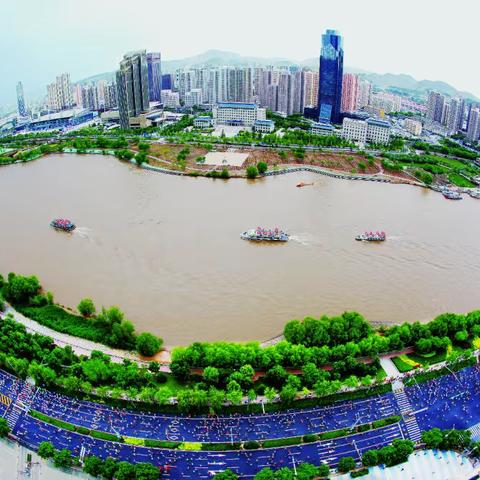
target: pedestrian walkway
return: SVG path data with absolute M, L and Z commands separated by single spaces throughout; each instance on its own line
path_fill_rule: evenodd
M 118 349 L 114 349 L 102 344 L 58 332 L 50 328 L 44 326 L 26 317 L 8 305 L 6 310 L 0 315 L 3 319 L 8 313 L 12 315 L 15 321 L 24 325 L 29 333 L 35 333 L 51 337 L 55 344 L 61 347 L 71 346 L 75 354 L 90 356 L 92 351 L 100 351 L 105 354 L 110 356 L 112 362 L 121 363 L 126 359 L 147 365 L 148 361 L 143 361 L 136 353 Z M 165 367 L 160 370 L 165 371 Z
M 426 480 L 430 479 L 441 480 L 465 480 L 476 478 L 476 470 L 468 458 L 461 455 L 453 451 L 446 451 L 429 450 L 416 452 L 410 455 L 408 462 L 392 467 L 386 468 L 382 466 L 371 467 L 368 474 L 361 477 L 364 480 Z M 338 480 L 351 480 L 350 474 L 346 474 L 335 478 Z
M 388 377 L 396 377 L 400 375 L 399 371 L 391 359 L 391 358 L 384 357 L 380 357 L 380 362 L 381 366 L 385 371 Z
M 397 379 L 394 383 L 393 393 L 398 406 L 403 417 L 408 434 L 409 437 L 412 441 L 417 442 L 421 439 L 421 432 L 415 416 L 415 414 L 407 396 L 405 394 L 402 381 Z

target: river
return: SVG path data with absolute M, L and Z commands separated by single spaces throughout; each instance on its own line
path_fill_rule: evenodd
M 480 307 L 480 242 L 479 201 L 467 197 L 461 202 L 446 201 L 440 194 L 412 186 L 339 180 L 308 173 L 291 174 L 254 181 L 175 177 L 141 170 L 106 155 L 52 155 L 30 163 L 0 167 L 0 245 L 0 271 L 38 275 L 46 289 L 54 291 L 56 302 L 75 307 L 82 297 L 92 297 L 97 305 L 119 305 L 140 330 L 149 330 L 163 337 L 167 345 L 185 344 L 197 340 L 236 340 L 267 339 L 279 333 L 287 320 L 308 316 L 332 315 L 355 309 L 371 321 L 389 324 L 403 321 L 428 320 L 445 311 L 465 312 Z M 258 226 L 279 226 L 293 235 L 287 244 L 253 244 L 238 238 L 242 230 Z M 359 243 L 353 237 L 366 229 L 384 229 L 389 239 L 382 244 Z M 48 226 L 52 218 L 64 216 L 74 220 L 78 228 L 71 234 L 59 233 Z M 314 186 L 295 188 L 299 181 L 314 182 Z

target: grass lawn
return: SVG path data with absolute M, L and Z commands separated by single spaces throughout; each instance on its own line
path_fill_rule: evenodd
M 403 358 L 401 358 L 406 356 L 404 355 L 400 355 L 402 356 L 391 358 L 392 362 L 393 362 L 400 373 L 404 373 L 410 371 L 414 369 L 414 366 Z
M 415 353 L 408 354 L 408 358 L 417 363 L 423 366 L 427 366 L 435 364 L 444 361 L 446 358 L 446 351 L 444 352 L 424 355 Z
M 475 187 L 475 185 L 458 174 L 453 172 L 448 175 L 448 177 L 449 181 L 455 185 L 461 187 L 471 188 Z
M 377 372 L 376 376 L 375 377 L 378 382 L 380 382 L 384 380 L 387 376 L 387 374 L 383 368 L 381 367 L 380 367 Z

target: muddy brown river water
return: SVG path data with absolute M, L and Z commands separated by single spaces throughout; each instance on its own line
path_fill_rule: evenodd
M 163 337 L 168 345 L 183 344 L 197 340 L 237 340 L 266 339 L 280 332 L 286 320 L 356 310 L 374 322 L 389 323 L 430 319 L 445 311 L 463 312 L 480 307 L 480 201 L 468 198 L 460 202 L 447 201 L 439 194 L 416 187 L 339 180 L 307 173 L 291 174 L 254 181 L 172 177 L 134 168 L 107 156 L 62 154 L 47 157 L 30 163 L 0 168 L 0 271 L 38 275 L 43 285 L 54 292 L 56 301 L 74 307 L 82 297 L 91 297 L 99 305 L 119 305 L 140 330 L 149 330 Z M 252 244 L 239 238 L 241 231 L 258 226 L 278 226 L 293 235 L 287 244 Z M 353 236 L 367 229 L 384 229 L 389 239 L 383 244 L 356 243 Z M 62 216 L 73 218 L 78 228 L 71 234 L 59 233 L 48 226 L 51 219 Z M 295 188 L 298 182 L 314 182 L 314 186 Z

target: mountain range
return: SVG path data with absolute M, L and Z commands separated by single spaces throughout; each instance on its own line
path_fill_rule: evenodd
M 232 52 L 217 50 L 209 50 L 201 54 L 181 59 L 162 61 L 162 73 L 171 73 L 180 68 L 210 66 L 221 66 L 225 65 L 234 66 L 272 66 L 276 67 L 297 65 L 314 69 L 318 68 L 318 57 L 298 62 L 279 57 L 265 57 L 245 56 Z M 363 78 L 371 82 L 376 86 L 382 89 L 401 90 L 410 93 L 415 93 L 422 96 L 429 90 L 435 90 L 448 96 L 461 96 L 474 101 L 478 101 L 477 97 L 469 92 L 459 91 L 454 87 L 442 81 L 424 80 L 418 80 L 407 74 L 394 74 L 390 73 L 382 74 L 346 67 L 345 71 L 359 74 Z M 114 72 L 107 72 L 80 80 L 79 83 L 85 83 L 102 79 L 110 80 L 114 79 Z

